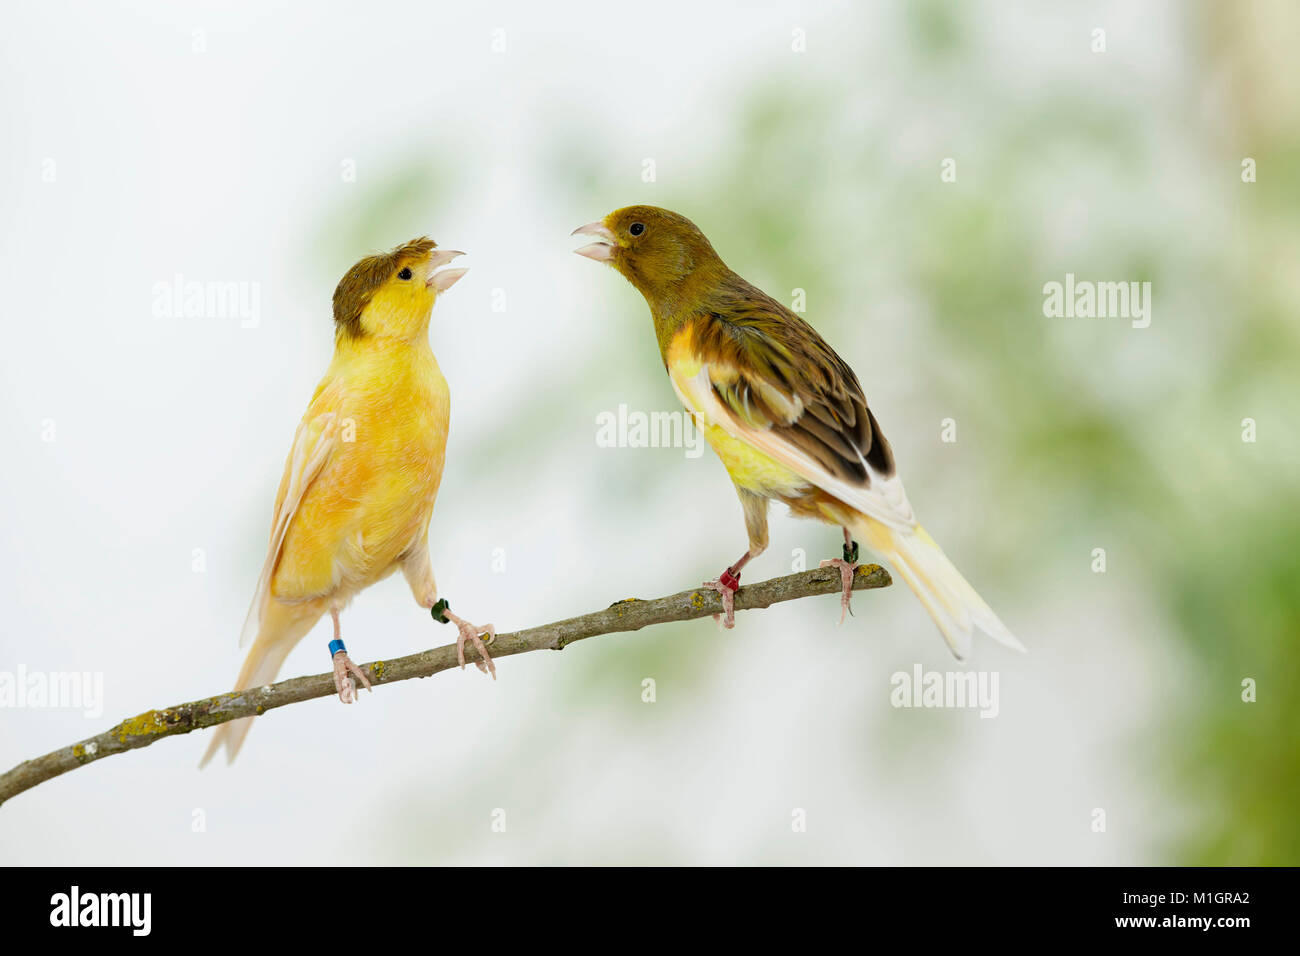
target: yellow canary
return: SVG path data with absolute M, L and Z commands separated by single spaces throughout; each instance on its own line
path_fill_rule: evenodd
M 436 250 L 434 241 L 421 237 L 386 253 L 364 258 L 348 271 L 333 294 L 336 351 L 298 427 L 275 502 L 268 553 L 244 627 L 241 645 L 253 642 L 235 685 L 236 691 L 271 683 L 287 655 L 327 611 L 332 615 L 335 641 L 330 644 L 336 687 L 344 704 L 355 699 L 354 676 L 369 689 L 369 678 L 348 656 L 340 634 L 339 613 L 357 593 L 401 567 L 417 602 L 457 626 L 461 667 L 467 639 L 478 649 L 480 669 L 496 672 L 479 633 L 496 634 L 491 625 L 480 629 L 453 615 L 439 600 L 428 549 L 428 526 L 443 471 L 450 408 L 448 387 L 429 344 L 428 329 L 435 300 L 469 270 L 438 269 L 464 253 Z M 203 760 L 204 765 L 224 743 L 232 762 L 250 728 L 252 717 L 218 727 Z
M 747 552 L 708 586 L 720 592 L 726 613 L 724 627 L 734 626 L 733 599 L 743 567 L 768 546 L 768 500 L 783 501 L 796 516 L 815 518 L 844 528 L 844 557 L 821 562 L 838 567 L 843 577 L 842 608 L 848 612 L 858 552 L 855 534 L 891 562 L 922 602 L 958 659 L 968 656 L 974 627 L 1014 649 L 1024 648 L 960 574 L 915 517 L 895 467 L 893 454 L 852 370 L 807 322 L 729 269 L 697 226 L 678 214 L 652 206 L 630 206 L 573 231 L 597 239 L 575 252 L 614 267 L 644 296 L 651 311 L 661 354 L 674 390 L 728 470 L 742 503 L 749 543 Z

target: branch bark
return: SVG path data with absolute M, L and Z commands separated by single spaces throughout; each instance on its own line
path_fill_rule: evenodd
M 331 673 L 322 673 L 149 711 L 128 719 L 105 732 L 25 762 L 0 776 L 0 803 L 47 780 L 105 757 L 150 745 L 158 740 L 336 693 Z M 720 595 L 713 590 L 695 589 L 652 600 L 626 599 L 596 612 L 529 629 L 496 635 L 491 652 L 494 659 L 545 649 L 560 650 L 573 642 L 600 635 L 638 630 L 649 625 L 695 619 L 722 612 Z M 735 610 L 762 609 L 776 603 L 841 591 L 839 569 L 819 568 L 742 587 L 735 596 Z M 373 687 L 430 675 L 458 666 L 455 643 L 395 659 L 365 665 Z M 887 587 L 891 582 L 889 574 L 878 565 L 860 565 L 853 580 L 853 590 Z

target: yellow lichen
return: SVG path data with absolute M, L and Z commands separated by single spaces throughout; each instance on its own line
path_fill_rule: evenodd
M 127 742 L 128 738 L 144 736 L 161 732 L 166 726 L 161 713 L 155 710 L 151 710 L 124 721 L 115 728 L 119 742 L 123 743 Z

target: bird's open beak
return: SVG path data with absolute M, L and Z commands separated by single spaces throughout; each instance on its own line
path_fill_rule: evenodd
M 613 259 L 617 246 L 617 241 L 612 231 L 607 228 L 602 221 L 596 221 L 575 229 L 571 235 L 587 235 L 600 240 L 575 250 L 576 254 L 601 262 L 608 262 Z
M 465 254 L 461 251 L 451 250 L 440 250 L 432 253 L 429 259 L 429 273 L 426 282 L 426 286 L 439 292 L 445 292 L 470 270 L 466 268 L 437 270 L 441 266 L 448 264 L 456 258 Z

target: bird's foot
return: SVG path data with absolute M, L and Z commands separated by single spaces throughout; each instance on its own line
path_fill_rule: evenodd
M 369 692 L 372 686 L 365 672 L 352 661 L 345 650 L 338 650 L 333 655 L 333 674 L 335 685 L 341 701 L 346 704 L 354 702 L 356 695 L 356 683 L 353 679 L 353 674 Z
M 445 611 L 445 616 L 458 627 L 457 650 L 459 664 L 462 670 L 466 665 L 465 647 L 467 642 L 471 642 L 481 658 L 474 662 L 480 671 L 490 674 L 495 681 L 496 677 L 495 665 L 487 650 L 487 645 L 494 641 L 496 634 L 494 626 L 490 624 L 483 627 L 478 627 L 454 615 L 449 611 Z M 485 634 L 487 639 L 482 639 Z
M 466 664 L 465 647 L 467 642 L 472 643 L 482 659 L 474 662 L 480 671 L 490 674 L 495 681 L 496 677 L 495 665 L 487 650 L 487 646 L 495 640 L 496 632 L 492 623 L 482 627 L 476 626 L 450 612 L 449 603 L 444 599 L 439 599 L 430 606 L 433 618 L 441 623 L 454 623 L 458 629 L 457 650 L 459 665 L 463 670 Z M 486 642 L 482 639 L 486 634 Z
M 842 625 L 847 615 L 852 614 L 851 601 L 853 577 L 858 567 L 859 548 L 855 541 L 845 545 L 843 551 L 843 558 L 826 559 L 820 562 L 820 567 L 835 567 L 839 569 L 842 581 L 841 603 L 842 609 L 840 624 Z
M 704 587 L 716 591 L 720 594 L 725 615 L 714 614 L 713 619 L 723 629 L 730 629 L 734 627 L 734 596 L 738 591 L 740 586 L 739 575 L 733 568 L 727 568 L 716 580 L 703 582 Z

